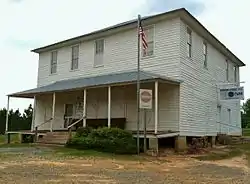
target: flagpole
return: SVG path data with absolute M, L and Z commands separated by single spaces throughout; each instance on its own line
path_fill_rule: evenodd
M 138 23 L 137 27 L 138 41 L 138 45 L 137 66 L 137 153 L 139 156 L 140 150 L 139 133 L 140 117 L 140 25 L 141 17 L 142 16 L 138 15 Z

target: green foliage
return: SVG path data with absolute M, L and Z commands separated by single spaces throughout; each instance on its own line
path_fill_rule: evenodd
M 26 130 L 30 130 L 31 127 L 33 110 L 32 105 L 28 105 L 30 106 L 26 109 L 25 109 L 23 114 L 20 113 L 19 109 L 15 111 L 12 108 L 9 112 L 9 123 L 8 130 L 11 131 Z M 0 134 L 4 134 L 5 133 L 5 129 L 6 123 L 5 125 L 6 119 L 6 114 L 7 110 L 4 108 L 2 109 L 0 109 Z
M 242 123 L 242 128 L 250 128 L 250 99 L 248 99 L 244 104 L 243 102 L 241 115 Z
M 76 137 L 83 137 L 81 136 L 86 137 L 87 137 L 92 130 L 92 128 L 90 127 L 81 127 L 77 129 L 76 133 Z
M 103 128 L 93 129 L 93 130 L 87 133 L 85 133 L 86 129 L 82 129 L 81 132 L 82 134 L 78 133 L 68 142 L 67 146 L 80 149 L 91 149 L 99 151 L 106 152 L 121 154 L 132 154 L 136 152 L 136 142 L 131 133 L 121 129 L 117 128 L 109 128 L 105 127 Z M 83 136 L 78 136 L 81 135 Z

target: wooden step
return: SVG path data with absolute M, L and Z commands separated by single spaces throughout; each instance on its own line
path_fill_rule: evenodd
M 67 143 L 68 139 L 68 132 L 49 132 L 41 138 L 38 138 L 38 139 L 37 143 L 50 144 L 60 144 L 65 145 Z

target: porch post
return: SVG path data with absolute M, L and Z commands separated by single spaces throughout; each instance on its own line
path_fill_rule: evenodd
M 155 134 L 157 134 L 158 124 L 158 81 L 155 81 Z
M 55 104 L 56 96 L 54 91 L 53 96 L 53 100 L 52 105 L 53 103 L 52 110 L 52 117 L 50 130 L 52 133 L 53 129 L 53 124 L 55 120 Z
M 8 95 L 7 106 L 6 117 L 6 121 L 5 134 L 8 130 L 8 126 L 9 114 L 9 101 L 10 97 Z
M 33 110 L 32 117 L 32 124 L 31 131 L 34 131 L 35 129 L 35 116 L 36 102 L 36 96 L 34 96 Z
M 111 125 L 111 86 L 109 86 L 108 89 L 108 126 L 110 129 Z
M 83 107 L 83 119 L 84 117 L 83 122 L 83 127 L 86 127 L 86 95 L 87 91 L 88 90 L 84 89 L 84 99 L 82 100 L 84 100 L 83 104 L 84 102 Z

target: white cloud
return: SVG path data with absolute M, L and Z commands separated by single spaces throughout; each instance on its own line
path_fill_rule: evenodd
M 250 13 L 249 9 L 250 5 L 250 1 L 246 0 L 233 1 L 223 0 L 217 1 L 219 0 L 212 0 L 208 1 L 204 1 L 205 5 L 205 11 L 197 17 L 199 21 L 223 43 L 235 54 L 247 65 L 245 67 L 241 67 L 240 72 L 240 80 L 247 83 L 243 84 L 245 88 L 245 97 L 250 99 L 250 79 L 249 74 L 250 70 L 249 51 L 250 36 L 249 38 L 250 28 L 250 23 L 249 21 Z

